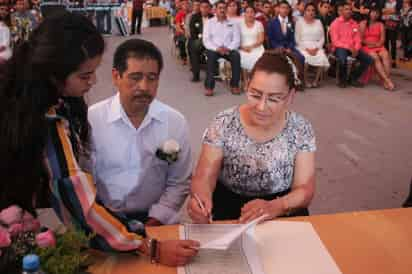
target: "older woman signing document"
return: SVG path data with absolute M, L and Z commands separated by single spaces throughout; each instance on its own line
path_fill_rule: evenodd
M 250 81 L 246 91 L 247 102 L 239 106 L 228 109 L 218 114 L 204 134 L 201 155 L 193 179 L 191 188 L 192 196 L 188 204 L 188 213 L 195 223 L 208 223 L 212 215 L 215 220 L 238 219 L 241 224 L 266 214 L 268 219 L 285 216 L 308 215 L 307 207 L 310 203 L 314 194 L 315 184 L 315 136 L 311 124 L 299 114 L 289 110 L 295 94 L 295 88 L 301 83 L 292 56 L 266 52 L 257 62 L 251 73 Z

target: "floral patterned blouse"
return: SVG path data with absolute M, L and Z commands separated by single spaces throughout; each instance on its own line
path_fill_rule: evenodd
M 316 151 L 316 144 L 315 135 L 311 124 L 302 116 L 294 112 L 288 112 L 286 125 L 279 134 L 267 142 L 259 143 L 248 137 L 241 123 L 239 107 L 233 107 L 218 114 L 210 126 L 206 130 L 203 137 L 203 143 L 223 149 L 223 163 L 219 177 L 219 181 L 232 191 L 238 194 L 246 196 L 260 196 L 273 194 L 287 190 L 291 187 L 293 180 L 295 161 L 296 156 L 298 152 L 312 152 Z

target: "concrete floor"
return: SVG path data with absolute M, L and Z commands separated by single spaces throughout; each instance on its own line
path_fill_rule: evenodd
M 316 131 L 318 148 L 317 157 L 317 188 L 316 195 L 310 208 L 312 214 L 399 207 L 406 197 L 412 172 L 412 73 L 404 70 L 394 70 L 394 79 L 399 88 L 395 93 L 388 92 L 373 82 L 363 89 L 348 88 L 344 90 L 336 88 L 334 79 L 327 79 L 319 89 L 299 93 L 293 105 L 293 109 L 308 118 L 312 123 Z M 220 82 L 216 88 L 216 96 L 209 98 L 203 96 L 203 85 L 199 83 L 191 83 L 189 69 L 180 65 L 171 53 L 171 38 L 167 27 L 144 28 L 142 38 L 152 41 L 162 50 L 165 61 L 165 68 L 161 76 L 159 99 L 182 112 L 188 120 L 191 128 L 191 141 L 196 160 L 199 152 L 202 133 L 214 116 L 219 112 L 231 106 L 239 104 L 245 100 L 244 96 L 232 96 Z M 87 100 L 91 104 L 106 98 L 115 92 L 111 83 L 111 60 L 115 47 L 126 39 L 121 37 L 107 37 L 107 50 L 101 67 L 98 72 L 98 83 L 87 96 Z

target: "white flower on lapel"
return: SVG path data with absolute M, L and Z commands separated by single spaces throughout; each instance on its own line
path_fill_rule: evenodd
M 356 28 L 353 29 L 354 32 L 358 32 L 358 29 Z
M 287 23 L 287 28 L 292 29 L 292 27 L 291 23 Z
M 195 27 L 198 28 L 199 28 L 200 24 L 199 23 L 195 23 Z
M 165 161 L 169 164 L 171 164 L 177 161 L 178 159 L 178 155 L 180 151 L 180 147 L 177 141 L 170 139 L 165 142 L 161 147 L 157 149 L 156 154 L 156 156 L 160 159 Z
M 162 146 L 162 151 L 166 154 L 171 154 L 179 152 L 180 148 L 179 144 L 175 140 L 171 139 L 172 140 L 167 140 Z

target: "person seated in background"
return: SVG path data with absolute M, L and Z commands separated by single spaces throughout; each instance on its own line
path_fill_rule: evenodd
M 39 22 L 37 20 L 35 16 L 31 12 L 29 8 L 30 6 L 28 3 L 29 0 L 17 0 L 15 3 L 15 12 L 11 14 L 11 22 L 12 28 L 11 30 L 14 44 L 24 41 L 28 40 L 31 33 L 37 26 Z
M 363 84 L 359 80 L 362 75 L 373 62 L 373 59 L 361 49 L 361 35 L 358 23 L 350 17 L 352 16 L 351 6 L 346 3 L 343 7 L 342 15 L 333 22 L 330 28 L 330 32 L 332 45 L 332 49 L 336 57 L 339 68 L 339 87 L 344 88 L 349 84 L 355 87 L 363 87 Z M 351 73 L 349 79 L 347 76 L 347 60 L 348 56 L 351 56 L 359 61 L 359 65 L 354 68 Z
M 390 78 L 391 62 L 390 57 L 388 52 L 384 46 L 385 38 L 385 31 L 383 23 L 380 20 L 381 13 L 380 9 L 376 8 L 371 8 L 368 17 L 366 21 L 361 22 L 360 27 L 362 38 L 362 50 L 366 53 L 373 59 L 374 63 L 374 67 L 379 76 L 383 81 L 383 85 L 386 90 L 392 91 L 396 88 L 393 82 Z
M 264 29 L 265 34 L 264 35 L 265 38 L 264 45 L 265 48 L 269 48 L 269 43 L 267 37 L 267 31 L 269 23 L 272 17 L 272 7 L 270 2 L 267 1 L 263 2 L 263 3 L 261 15 L 257 16 L 256 14 L 256 20 L 263 24 L 262 25 Z
M 242 16 L 245 11 L 246 7 L 250 6 L 249 5 L 249 4 L 248 0 L 244 0 L 240 1 L 240 13 Z
M 239 53 L 240 53 L 240 57 L 242 72 L 244 90 L 248 85 L 249 75 L 257 60 L 261 57 L 265 50 L 263 46 L 264 38 L 264 29 L 261 23 L 255 19 L 255 9 L 250 6 L 246 8 L 243 21 L 240 23 L 241 41 Z
M 352 17 L 355 21 L 360 22 L 368 19 L 368 15 L 370 11 L 371 8 L 379 8 L 376 0 L 355 0 L 352 9 L 353 14 Z
M 203 32 L 204 26 L 209 19 L 214 16 L 210 12 L 211 7 L 209 1 L 205 0 L 202 0 L 200 7 L 200 12 L 193 15 L 189 25 L 190 31 L 190 38 L 188 44 L 189 51 L 190 55 L 190 59 L 192 70 L 192 76 L 193 74 L 192 82 L 200 82 L 200 66 L 202 59 L 202 55 L 204 54 L 205 48 L 202 42 Z
M 256 16 L 256 17 L 260 17 L 262 14 L 263 5 L 263 1 L 261 0 L 256 0 L 254 1 L 253 2 L 253 6 L 255 10 Z
M 293 10 L 292 15 L 294 22 L 296 22 L 303 17 L 304 13 L 305 5 L 305 1 L 303 0 L 298 0 Z
M 296 88 L 300 83 L 296 66 L 291 55 L 266 51 L 253 68 L 247 92 L 247 102 L 219 113 L 204 133 L 201 153 L 191 184 L 191 198 L 188 204 L 188 212 L 194 223 L 208 223 L 211 216 L 216 220 L 237 220 L 244 223 L 266 214 L 268 219 L 284 216 L 308 215 L 308 207 L 313 197 L 315 188 L 315 156 L 316 144 L 314 131 L 310 122 L 301 115 L 289 110 L 292 103 Z M 205 210 L 201 209 L 196 198 L 200 199 Z
M 89 120 L 92 130 L 92 140 L 94 145 L 95 173 L 98 196 L 106 207 L 110 208 L 112 212 L 123 215 L 130 219 L 138 220 L 148 226 L 176 223 L 180 220 L 178 213 L 187 195 L 189 187 L 189 179 L 192 169 L 192 161 L 188 127 L 186 119 L 179 112 L 156 100 L 160 74 L 163 67 L 163 61 L 161 53 L 152 43 L 138 39 L 131 39 L 124 42 L 116 49 L 113 60 L 112 78 L 118 92 L 113 96 L 90 107 L 88 113 Z
M 11 47 L 10 23 L 10 16 L 8 4 L 4 3 L 0 3 L 0 65 L 4 63 L 10 58 L 12 54 Z
M 205 87 L 206 89 L 205 96 L 214 96 L 215 76 L 217 73 L 218 59 L 223 58 L 229 61 L 231 65 L 232 75 L 230 85 L 232 94 L 237 95 L 241 93 L 239 86 L 240 82 L 240 56 L 238 51 L 240 44 L 240 32 L 238 24 L 235 23 L 227 18 L 226 13 L 226 5 L 224 1 L 219 1 L 216 5 L 216 16 L 208 20 L 204 27 L 203 34 L 203 43 L 206 49 L 207 55 L 207 74 L 205 82 Z
M 240 14 L 240 5 L 237 1 L 233 0 L 229 0 L 227 3 L 227 7 L 226 16 L 228 20 L 230 20 L 235 23 L 238 24 L 243 20 L 243 15 Z
M 179 51 L 179 56 L 183 65 L 187 65 L 186 41 L 185 32 L 185 18 L 189 11 L 189 4 L 187 0 L 181 0 L 179 3 L 180 8 L 175 17 L 175 27 L 174 40 Z
M 334 19 L 335 19 L 333 15 L 331 15 L 330 11 L 331 7 L 330 3 L 327 1 L 320 1 L 319 6 L 318 10 L 319 10 L 317 18 L 321 21 L 323 28 L 325 36 L 325 47 L 327 50 L 330 39 L 328 34 L 330 26 Z
M 271 49 L 278 49 L 287 53 L 292 54 L 298 59 L 300 64 L 303 65 L 305 61 L 303 56 L 296 48 L 293 21 L 290 16 L 290 6 L 288 2 L 282 1 L 279 5 L 279 15 L 273 19 L 269 24 L 268 29 L 268 38 Z
M 193 0 L 189 5 L 188 12 L 185 18 L 184 25 L 185 35 L 188 42 L 190 38 L 190 22 L 193 15 L 199 13 L 200 11 L 200 0 Z M 188 48 L 188 53 L 190 58 L 190 48 Z
M 329 62 L 324 50 L 325 37 L 322 24 L 319 19 L 315 19 L 316 11 L 316 6 L 312 3 L 308 3 L 305 7 L 303 18 L 296 22 L 295 33 L 296 46 L 297 48 L 305 58 L 304 74 L 305 86 L 309 88 L 315 87 L 319 87 L 319 83 L 323 72 L 329 68 Z M 312 83 L 309 81 L 308 72 L 309 65 L 316 68 L 316 75 Z

